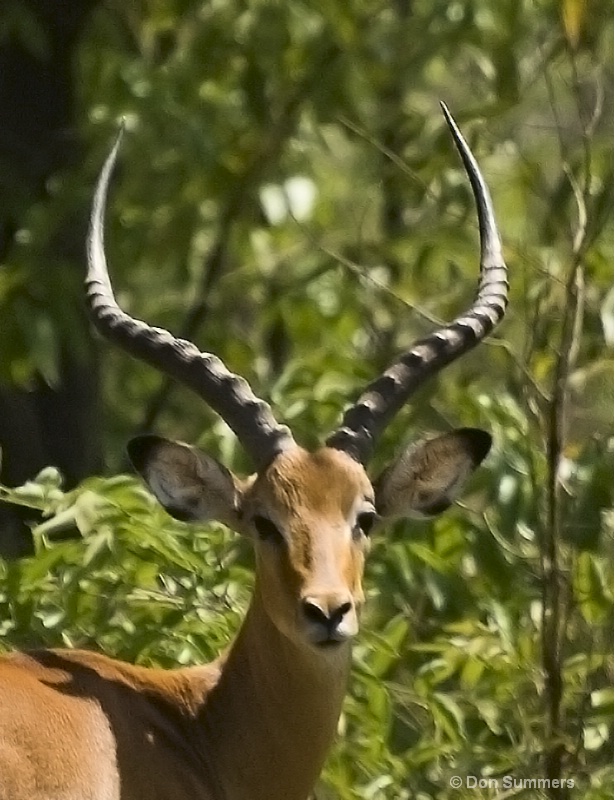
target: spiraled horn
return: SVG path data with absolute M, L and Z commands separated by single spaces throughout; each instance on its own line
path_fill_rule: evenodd
M 446 105 L 442 103 L 442 109 L 472 187 L 477 209 L 480 240 L 480 276 L 477 294 L 471 307 L 450 324 L 417 341 L 392 364 L 384 373 L 369 384 L 356 402 L 345 412 L 341 427 L 328 437 L 327 445 L 346 452 L 363 464 L 369 460 L 378 437 L 411 395 L 429 378 L 470 350 L 485 338 L 503 318 L 508 302 L 507 269 L 503 259 L 501 244 L 489 191 L 475 159 Z
M 177 338 L 164 329 L 153 327 L 126 314 L 116 302 L 109 277 L 104 248 L 104 218 L 109 182 L 115 164 L 123 133 L 121 129 L 100 173 L 93 200 L 87 244 L 88 268 L 86 282 L 87 304 L 93 323 L 102 335 L 129 353 L 187 386 L 206 402 L 228 424 L 259 469 L 271 462 L 277 453 L 294 445 L 294 440 L 288 428 L 277 423 L 268 404 L 255 396 L 246 380 L 230 372 L 219 358 L 209 353 L 202 352 L 191 342 Z

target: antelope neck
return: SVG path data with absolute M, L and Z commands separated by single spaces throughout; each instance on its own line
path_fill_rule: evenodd
M 200 713 L 200 719 L 206 742 L 206 754 L 213 772 L 220 776 L 225 800 L 306 800 L 315 785 L 334 737 L 346 689 L 350 664 L 350 644 L 341 645 L 344 649 L 337 654 L 320 653 L 307 646 L 301 648 L 279 632 L 266 613 L 257 586 L 243 625 L 228 652 L 215 663 L 220 669 L 220 678 L 207 697 Z

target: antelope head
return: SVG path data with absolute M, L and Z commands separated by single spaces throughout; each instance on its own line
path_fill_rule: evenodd
M 94 198 L 88 242 L 87 299 L 93 322 L 101 333 L 133 355 L 191 388 L 227 422 L 255 464 L 256 472 L 248 478 L 237 477 L 215 459 L 186 444 L 147 434 L 131 440 L 128 450 L 131 461 L 157 499 L 172 516 L 185 521 L 219 520 L 254 541 L 257 575 L 255 592 L 272 623 L 285 637 L 300 648 L 323 653 L 343 650 L 358 630 L 358 614 L 363 601 L 362 580 L 365 556 L 373 527 L 385 520 L 440 514 L 454 501 L 468 477 L 489 452 L 492 437 L 484 431 L 465 427 L 409 446 L 373 481 L 366 469 L 379 435 L 413 393 L 426 380 L 479 343 L 502 320 L 507 304 L 507 274 L 489 192 L 474 157 L 446 107 L 442 108 L 471 184 L 477 207 L 480 238 L 480 281 L 472 307 L 451 323 L 411 345 L 383 374 L 369 384 L 322 447 L 311 453 L 298 446 L 288 428 L 276 421 L 268 404 L 255 396 L 245 380 L 229 371 L 216 356 L 199 351 L 195 345 L 126 315 L 115 302 L 104 254 L 103 221 L 109 182 L 120 144 L 120 134 L 102 170 Z

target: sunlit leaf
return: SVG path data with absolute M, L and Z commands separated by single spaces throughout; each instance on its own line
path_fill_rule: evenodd
M 562 4 L 562 14 L 564 27 L 569 44 L 574 48 L 578 47 L 582 29 L 587 11 L 587 0 L 561 0 Z
M 586 551 L 578 554 L 575 561 L 575 567 L 573 579 L 573 585 L 577 602 L 583 616 L 588 622 L 593 623 L 601 621 L 612 608 L 612 597 L 608 596 L 602 571 L 594 555 Z

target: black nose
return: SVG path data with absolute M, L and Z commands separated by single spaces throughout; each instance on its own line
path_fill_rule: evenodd
M 324 627 L 331 631 L 335 630 L 344 617 L 352 608 L 352 604 L 348 599 L 307 597 L 302 600 L 302 610 L 307 620 Z

